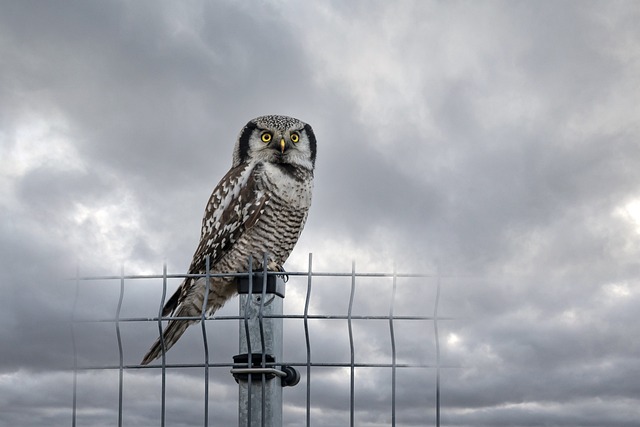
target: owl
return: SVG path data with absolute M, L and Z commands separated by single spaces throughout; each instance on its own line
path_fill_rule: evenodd
M 253 258 L 253 270 L 263 269 L 264 254 L 267 253 L 267 270 L 272 271 L 284 271 L 283 266 L 302 232 L 311 204 L 316 152 L 316 138 L 310 125 L 291 117 L 276 115 L 269 115 L 256 118 L 248 122 L 240 132 L 234 148 L 232 166 L 213 191 L 206 206 L 201 229 L 201 237 L 188 271 L 189 274 L 205 274 L 207 255 L 210 260 L 210 273 L 247 272 L 249 267 L 249 255 Z M 163 307 L 162 316 L 184 317 L 201 316 L 206 288 L 206 278 L 186 278 Z M 207 314 L 211 315 L 237 292 L 234 277 L 211 277 L 206 307 Z M 165 351 L 172 347 L 189 326 L 197 320 L 170 320 L 163 332 Z M 144 366 L 159 357 L 163 351 L 159 337 L 141 361 Z

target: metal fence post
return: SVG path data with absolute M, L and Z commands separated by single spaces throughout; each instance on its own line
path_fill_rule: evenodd
M 284 374 L 278 362 L 282 362 L 283 328 L 283 312 L 284 280 L 278 275 L 265 276 L 261 273 L 241 280 L 239 285 L 240 301 L 240 338 L 239 349 L 241 354 L 234 357 L 234 367 L 232 371 L 239 385 L 239 426 L 254 426 L 277 427 L 282 425 L 282 391 Z

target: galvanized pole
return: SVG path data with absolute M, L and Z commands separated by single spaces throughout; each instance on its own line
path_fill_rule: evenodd
M 241 281 L 239 288 L 240 296 L 240 334 L 239 350 L 241 354 L 234 358 L 235 364 L 232 371 L 239 385 L 239 426 L 254 426 L 277 427 L 282 426 L 282 391 L 284 374 L 277 363 L 282 361 L 283 327 L 282 315 L 283 311 L 284 281 L 280 276 L 265 276 L 257 274 L 249 277 L 245 286 Z

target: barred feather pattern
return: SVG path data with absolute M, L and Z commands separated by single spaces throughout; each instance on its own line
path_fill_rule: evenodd
M 313 172 L 305 168 L 261 162 L 252 162 L 231 169 L 218 185 L 211 196 L 203 218 L 200 244 L 195 253 L 189 270 L 190 274 L 206 274 L 206 256 L 210 259 L 210 274 L 247 271 L 249 255 L 253 258 L 253 270 L 263 269 L 263 254 L 267 253 L 268 259 L 267 269 L 271 271 L 283 271 L 283 266 L 300 236 L 308 214 L 313 183 Z M 206 288 L 205 278 L 187 278 L 164 306 L 163 316 L 186 317 L 201 316 Z M 164 352 L 168 351 L 195 320 L 174 320 L 169 321 L 162 338 L 158 338 L 144 358 L 142 364 L 146 365 L 161 355 L 164 340 Z M 211 315 L 236 293 L 236 285 L 233 278 L 212 278 L 204 314 Z

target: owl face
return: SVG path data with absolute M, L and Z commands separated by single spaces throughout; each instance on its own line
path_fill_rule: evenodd
M 256 161 L 296 166 L 313 171 L 315 163 L 316 151 L 316 139 L 311 126 L 297 119 L 285 116 L 271 115 L 256 118 L 248 122 L 241 131 L 235 146 L 233 166 L 235 167 L 241 164 Z

